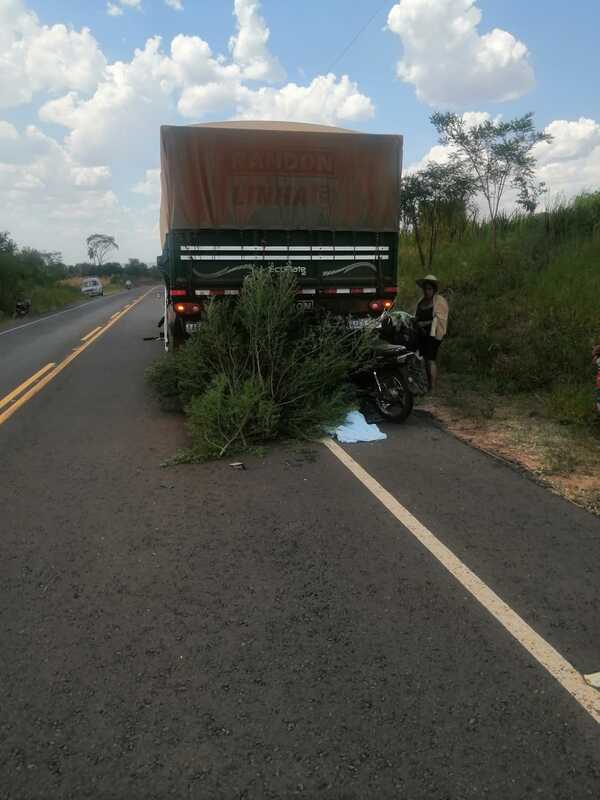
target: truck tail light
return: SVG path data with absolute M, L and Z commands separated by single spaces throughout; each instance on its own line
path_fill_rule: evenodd
M 377 299 L 369 302 L 369 309 L 374 312 L 379 313 L 391 309 L 394 304 L 393 300 L 385 299 Z
M 192 302 L 176 302 L 174 305 L 175 312 L 178 314 L 187 315 L 187 316 L 200 314 L 202 311 L 202 305 L 198 303 Z

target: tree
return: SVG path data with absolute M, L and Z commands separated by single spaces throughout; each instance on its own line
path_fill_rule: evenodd
M 14 255 L 18 249 L 16 244 L 7 231 L 0 231 L 0 253 L 6 253 L 4 254 Z
M 86 239 L 87 249 L 89 259 L 98 267 L 102 266 L 107 255 L 112 250 L 118 250 L 119 247 L 114 238 L 114 237 L 102 234 L 93 234 Z
M 441 228 L 445 222 L 450 228 L 459 214 L 464 220 L 469 200 L 475 190 L 475 182 L 460 162 L 452 161 L 446 164 L 430 162 L 423 170 L 410 174 L 403 179 L 401 196 L 401 215 L 404 222 L 412 228 L 422 267 L 426 270 L 430 270 L 432 266 Z
M 535 210 L 539 197 L 545 188 L 543 182 L 538 182 L 535 177 L 535 158 L 531 151 L 538 142 L 551 141 L 552 136 L 534 129 L 533 112 L 506 122 L 488 120 L 470 127 L 463 117 L 453 113 L 438 113 L 432 114 L 431 121 L 438 133 L 440 143 L 452 146 L 451 160 L 469 170 L 487 204 L 491 223 L 493 248 L 497 250 L 497 219 L 502 199 L 507 185 L 518 191 L 517 204 L 530 213 Z

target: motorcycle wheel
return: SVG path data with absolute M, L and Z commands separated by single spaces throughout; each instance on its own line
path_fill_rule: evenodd
M 378 375 L 382 392 L 377 391 L 375 399 L 376 406 L 383 417 L 390 422 L 399 423 L 405 421 L 412 411 L 414 400 L 407 379 L 401 371 L 393 371 L 383 372 Z

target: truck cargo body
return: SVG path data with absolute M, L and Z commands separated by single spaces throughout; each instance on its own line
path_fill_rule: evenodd
M 170 303 L 177 303 L 182 315 L 201 316 L 201 308 L 208 298 L 239 294 L 244 278 L 256 268 L 292 272 L 297 280 L 299 300 L 307 310 L 316 303 L 340 314 L 366 314 L 372 301 L 395 296 L 398 253 L 398 215 L 402 154 L 402 136 L 371 135 L 307 124 L 239 123 L 161 128 L 161 233 L 164 249 L 158 263 L 164 274 Z

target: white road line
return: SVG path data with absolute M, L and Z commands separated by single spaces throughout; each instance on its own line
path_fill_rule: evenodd
M 33 325 L 39 324 L 46 321 L 78 309 L 84 308 L 87 304 L 84 302 L 62 311 L 51 314 L 32 321 L 5 331 L 0 332 L 0 337 L 11 333 L 16 332 Z M 115 295 L 110 295 L 107 297 L 101 299 L 111 299 L 109 298 Z
M 565 689 L 596 722 L 600 724 L 600 694 L 586 682 L 580 673 L 534 630 L 448 548 L 336 443 L 330 439 L 325 439 L 324 444 L 333 454 L 452 575 L 521 645 Z
M 600 689 L 600 672 L 584 675 L 584 678 L 589 685 L 596 689 Z

